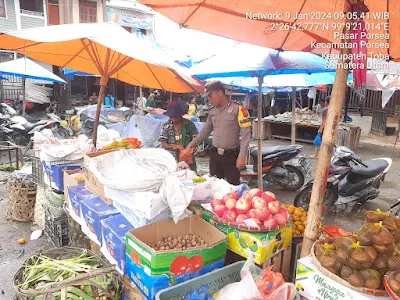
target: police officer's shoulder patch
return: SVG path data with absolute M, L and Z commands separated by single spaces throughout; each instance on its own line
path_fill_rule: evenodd
M 238 123 L 241 128 L 246 128 L 251 126 L 252 124 L 250 120 L 250 118 L 248 110 L 243 105 L 239 105 L 238 116 Z

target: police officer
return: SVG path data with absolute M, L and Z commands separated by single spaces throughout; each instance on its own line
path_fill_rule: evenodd
M 192 151 L 192 148 L 196 146 L 203 141 L 213 132 L 212 142 L 213 146 L 210 158 L 210 174 L 219 178 L 225 178 L 230 183 L 236 185 L 240 184 L 240 171 L 246 167 L 246 158 L 250 141 L 251 131 L 251 122 L 249 118 L 249 114 L 246 108 L 231 101 L 225 94 L 225 89 L 220 81 L 211 81 L 206 84 L 204 97 L 208 98 L 213 107 L 210 111 L 205 124 L 202 130 L 192 141 L 186 148 L 185 151 Z

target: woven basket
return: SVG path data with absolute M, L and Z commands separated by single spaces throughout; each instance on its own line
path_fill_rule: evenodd
M 10 178 L 7 184 L 9 203 L 8 201 L 7 218 L 12 220 L 22 222 L 28 222 L 33 221 L 34 217 L 36 198 L 36 185 L 33 183 L 24 179 Z
M 384 285 L 385 289 L 388 293 L 391 298 L 391 299 L 395 300 L 399 300 L 400 299 L 398 295 L 391 289 L 388 283 L 388 281 L 394 277 L 395 273 L 396 272 L 391 271 L 387 273 L 386 274 L 384 277 Z
M 18 270 L 13 279 L 13 283 L 16 294 L 15 299 L 22 300 L 27 300 L 39 296 L 43 297 L 40 299 L 54 299 L 52 294 L 76 285 L 78 288 L 81 284 L 88 283 L 92 286 L 94 294 L 93 299 L 98 296 L 98 291 L 102 291 L 103 294 L 107 296 L 107 300 L 115 300 L 119 297 L 111 295 L 111 293 L 95 283 L 92 279 L 97 276 L 109 274 L 115 277 L 118 283 L 117 292 L 121 291 L 120 276 L 115 270 L 115 267 L 103 258 L 86 249 L 67 247 L 55 248 L 41 253 L 40 255 L 55 259 L 66 259 L 72 257 L 81 255 L 84 252 L 97 257 L 102 267 L 101 267 L 90 272 L 77 275 L 74 277 L 56 283 L 44 289 L 35 289 L 25 290 L 19 287 L 20 284 L 24 282 L 23 274 L 25 264 L 29 262 L 33 257 L 27 260 L 22 267 Z
M 328 270 L 323 267 L 318 260 L 315 255 L 315 242 L 311 249 L 311 253 L 313 261 L 313 262 L 322 273 L 327 276 L 331 279 L 347 287 L 357 291 L 363 293 L 376 296 L 388 296 L 388 293 L 384 290 L 377 290 L 361 287 L 356 287 L 352 286 L 349 282 L 334 274 Z

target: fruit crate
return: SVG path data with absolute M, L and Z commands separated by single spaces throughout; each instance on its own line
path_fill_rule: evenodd
M 211 295 L 218 291 L 227 285 L 231 283 L 237 282 L 241 280 L 240 272 L 244 265 L 246 261 L 240 261 L 229 265 L 193 279 L 184 282 L 175 286 L 159 291 L 156 296 L 156 300 L 184 300 L 187 295 L 191 292 L 195 290 L 199 290 L 203 286 L 209 286 L 209 290 L 208 294 Z
M 32 165 L 32 180 L 35 184 L 43 186 L 44 184 L 44 172 L 43 165 L 39 157 L 31 157 Z
M 45 228 L 44 233 L 51 241 L 56 247 L 61 247 L 68 246 L 70 242 L 70 239 L 68 223 L 68 218 L 67 214 L 62 210 L 61 215 L 58 209 L 56 210 L 50 207 L 45 207 Z

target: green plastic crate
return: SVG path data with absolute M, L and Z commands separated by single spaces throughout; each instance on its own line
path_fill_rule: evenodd
M 209 286 L 209 294 L 211 295 L 218 291 L 230 283 L 241 281 L 240 272 L 246 261 L 240 261 L 224 267 L 198 277 L 187 281 L 172 287 L 159 291 L 156 296 L 156 300 L 184 300 L 187 294 L 195 290 L 199 290 L 201 287 L 206 285 Z

